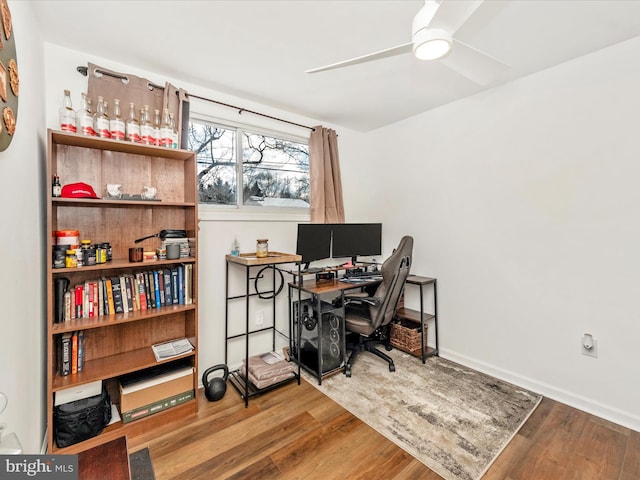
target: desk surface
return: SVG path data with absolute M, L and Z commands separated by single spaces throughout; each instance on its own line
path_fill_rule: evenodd
M 302 281 L 301 290 L 313 294 L 318 294 L 335 292 L 358 288 L 369 285 L 380 283 L 381 280 L 373 280 L 356 283 L 351 283 L 343 281 L 340 279 L 323 279 L 321 280 L 312 279 Z M 289 284 L 294 288 L 299 288 L 298 284 L 293 282 Z
M 254 266 L 275 264 L 300 262 L 303 258 L 299 255 L 279 252 L 269 252 L 266 257 L 257 257 L 255 253 L 242 253 L 238 256 L 234 256 L 229 254 L 225 255 L 227 262 L 235 263 L 247 266 Z

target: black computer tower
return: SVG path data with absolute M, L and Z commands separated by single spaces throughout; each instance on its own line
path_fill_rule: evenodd
M 315 373 L 325 374 L 342 366 L 344 362 L 345 347 L 344 328 L 344 320 L 341 309 L 325 302 L 321 302 L 320 315 L 317 311 L 317 306 L 310 300 L 302 300 L 302 318 L 299 326 L 300 332 L 300 364 Z M 294 320 L 297 313 L 298 302 L 294 302 Z M 297 334 L 293 339 L 297 340 Z

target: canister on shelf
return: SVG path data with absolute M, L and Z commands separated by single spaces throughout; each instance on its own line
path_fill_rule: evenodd
M 53 262 L 53 268 L 65 268 L 66 264 L 66 255 L 67 245 L 53 245 L 53 254 L 52 258 Z
M 268 239 L 259 239 L 257 240 L 256 249 L 256 257 L 263 258 L 268 256 Z
M 77 267 L 77 263 L 76 250 L 72 249 L 68 250 L 66 250 L 65 267 L 68 268 L 72 268 Z

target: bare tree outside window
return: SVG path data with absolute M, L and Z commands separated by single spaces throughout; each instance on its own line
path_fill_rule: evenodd
M 254 132 L 248 132 L 238 128 L 220 126 L 199 121 L 191 121 L 189 125 L 189 149 L 196 152 L 199 195 L 199 202 L 204 204 L 235 205 L 239 203 L 238 192 L 242 192 L 242 205 L 283 208 L 309 208 L 310 194 L 308 144 Z M 242 163 L 238 166 L 238 158 L 242 158 Z

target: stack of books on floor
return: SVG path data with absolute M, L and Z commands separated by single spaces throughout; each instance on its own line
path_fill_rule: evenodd
M 262 389 L 294 377 L 295 373 L 295 367 L 293 363 L 288 361 L 280 354 L 276 352 L 270 352 L 263 354 L 254 356 L 249 358 L 248 379 L 257 389 Z M 241 374 L 246 375 L 246 368 L 245 361 L 243 358 L 243 364 L 241 368 Z

